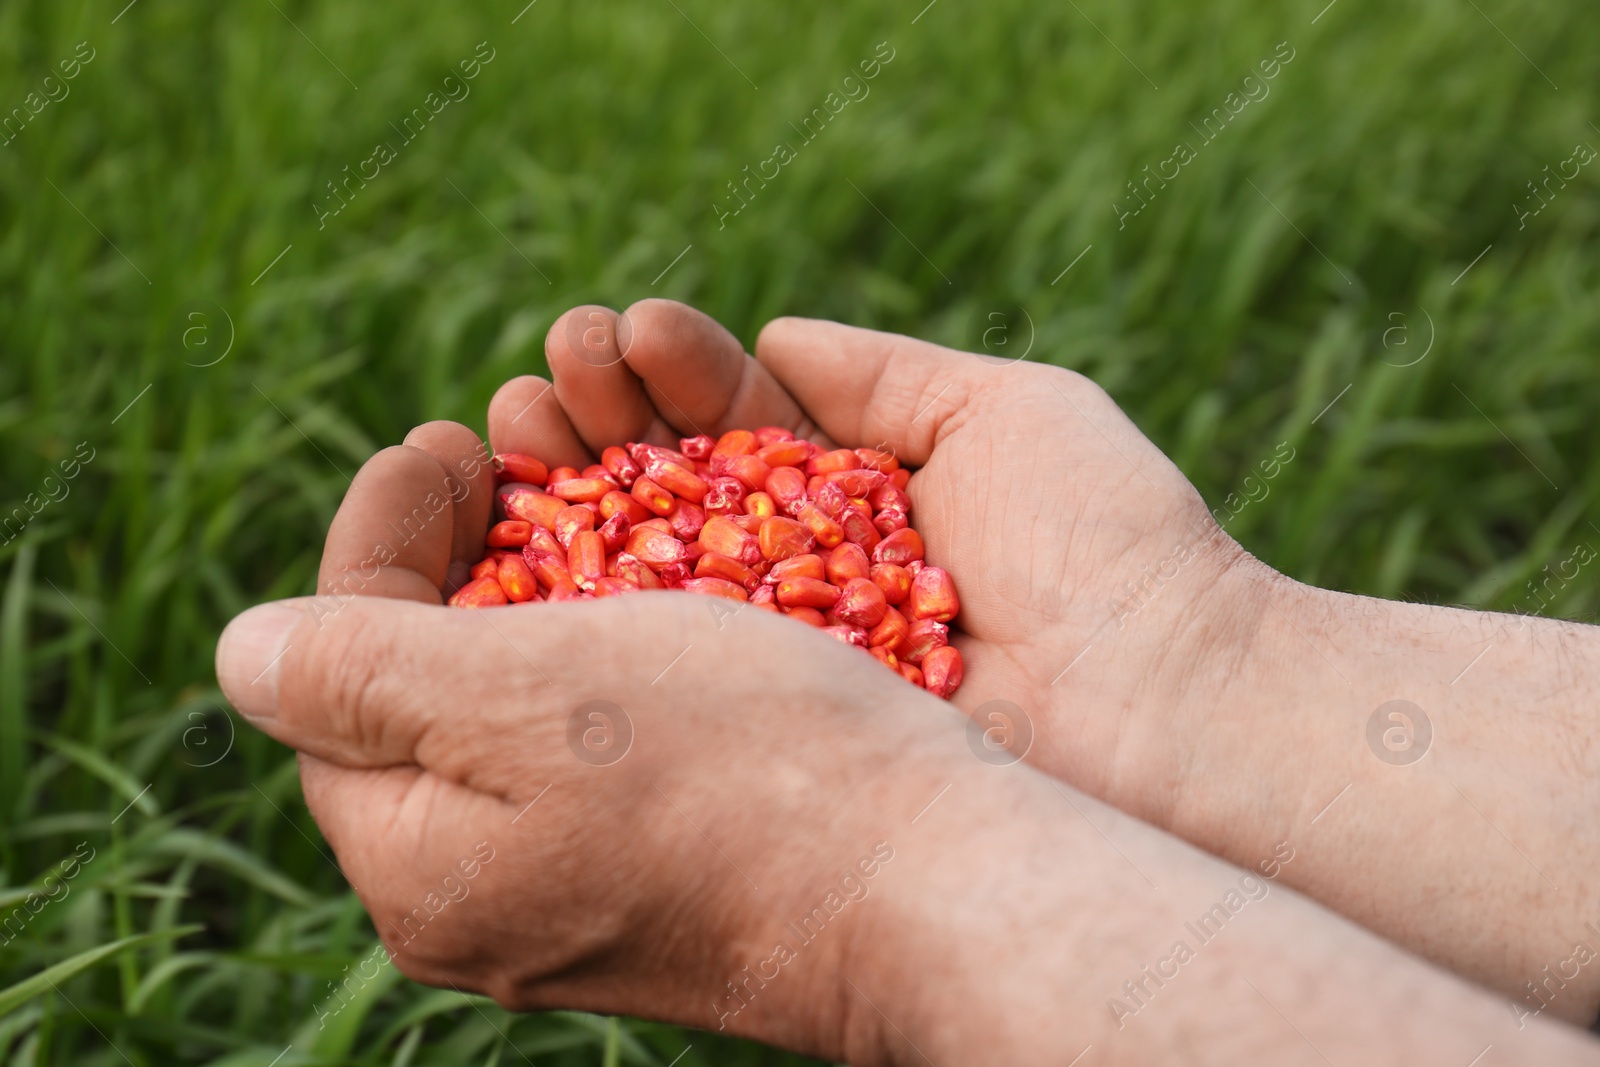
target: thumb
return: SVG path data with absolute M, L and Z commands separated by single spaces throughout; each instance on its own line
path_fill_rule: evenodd
M 871 447 L 892 452 L 911 467 L 925 464 L 939 439 L 958 426 L 973 402 L 1005 379 L 981 357 L 900 335 L 849 326 L 825 320 L 785 317 L 768 322 L 757 340 L 755 356 L 832 438 L 844 445 Z
M 264 604 L 247 610 L 230 622 L 217 644 L 216 667 L 219 683 L 230 702 L 253 725 L 293 748 L 346 767 L 380 767 L 422 762 L 417 754 L 448 712 L 487 706 L 487 672 L 471 670 L 458 615 L 437 606 L 378 598 L 303 597 Z

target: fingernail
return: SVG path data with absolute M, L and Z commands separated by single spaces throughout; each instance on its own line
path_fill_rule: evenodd
M 219 641 L 216 658 L 217 677 L 224 693 L 235 708 L 247 718 L 271 720 L 277 716 L 279 705 L 279 680 L 282 660 L 290 646 L 291 635 L 305 614 L 283 603 L 273 602 L 251 608 L 233 619 L 225 629 Z

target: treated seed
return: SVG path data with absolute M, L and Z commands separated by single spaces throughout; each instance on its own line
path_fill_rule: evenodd
M 898 671 L 898 660 L 894 653 L 889 648 L 882 646 L 870 646 L 868 650 L 873 656 L 890 668 Z
M 925 559 L 925 546 L 920 535 L 915 529 L 907 528 L 886 535 L 872 552 L 874 562 L 882 564 L 895 564 L 903 567 L 912 561 Z
M 531 523 L 523 520 L 507 520 L 497 523 L 491 527 L 486 536 L 486 544 L 491 547 L 502 548 L 519 548 L 531 540 L 534 527 Z
M 880 564 L 872 565 L 869 576 L 884 593 L 887 603 L 895 607 L 904 603 L 909 596 L 912 582 L 911 575 L 901 566 L 894 564 Z
M 858 545 L 846 541 L 834 548 L 826 557 L 826 577 L 829 582 L 842 588 L 853 578 L 869 578 L 871 565 L 865 551 Z
M 910 470 L 902 467 L 890 473 L 889 480 L 895 487 L 902 490 L 906 490 L 910 477 Z
M 607 576 L 596 580 L 594 594 L 596 598 L 620 595 L 626 593 L 639 591 L 639 585 L 625 578 Z
M 730 458 L 725 465 L 725 474 L 736 479 L 745 490 L 752 491 L 763 489 L 772 468 L 758 457 L 751 455 L 743 455 Z
M 583 590 L 592 590 L 596 581 L 605 575 L 605 551 L 603 541 L 597 531 L 580 531 L 573 537 L 569 546 L 567 564 L 572 580 Z
M 488 576 L 493 576 L 497 574 L 498 562 L 495 558 L 488 557 L 473 565 L 470 571 L 470 577 L 475 580 Z
M 607 493 L 617 488 L 609 479 L 577 477 L 552 482 L 550 486 L 550 494 L 572 503 L 587 502 L 597 502 Z
M 736 477 L 720 476 L 709 480 L 708 484 L 709 488 L 704 499 L 704 508 L 708 514 L 742 514 L 745 487 Z
M 839 486 L 850 497 L 864 497 L 870 492 L 887 483 L 887 477 L 882 472 L 865 470 L 848 470 L 830 473 L 825 476 L 827 483 Z
M 850 506 L 850 498 L 839 485 L 830 483 L 825 483 L 814 497 L 815 503 L 827 516 L 838 521 Z
M 652 514 L 663 517 L 670 514 L 676 505 L 676 501 L 672 494 L 649 478 L 642 476 L 636 479 L 631 489 L 633 499 Z
M 752 535 L 759 535 L 760 530 L 766 521 L 763 517 L 739 513 L 723 516 L 730 521 Z
M 600 464 L 592 464 L 583 469 L 580 473 L 580 477 L 584 479 L 598 479 L 612 483 L 612 488 L 620 488 L 606 467 Z
M 532 549 L 535 553 L 552 553 L 564 557 L 565 548 L 556 538 L 552 531 L 539 526 L 534 526 L 529 544 L 524 547 L 524 558 L 528 556 L 528 550 Z
M 760 555 L 767 560 L 776 562 L 809 553 L 815 542 L 815 538 L 808 527 L 796 520 L 774 515 L 766 518 L 763 522 L 757 535 Z
M 508 604 L 508 597 L 496 578 L 491 575 L 475 579 L 464 586 L 448 599 L 448 605 L 454 607 L 476 608 Z
M 786 428 L 768 425 L 760 427 L 753 431 L 754 436 L 759 445 L 764 446 L 769 444 L 794 440 L 796 436 Z
M 953 581 L 947 571 L 939 567 L 923 566 L 914 578 L 908 603 L 907 615 L 915 619 L 933 619 L 943 623 L 951 620 L 959 612 L 959 601 Z
M 822 627 L 822 631 L 844 643 L 865 649 L 868 648 L 866 632 L 860 628 L 847 625 L 830 625 Z
M 853 450 L 841 448 L 815 455 L 807 462 L 805 470 L 808 476 L 825 475 L 835 472 L 859 469 L 861 465 L 860 459 Z
M 747 495 L 744 502 L 746 514 L 764 518 L 773 516 L 777 514 L 776 504 L 772 497 L 762 490 Z
M 624 447 L 632 458 L 642 467 L 647 467 L 651 458 L 659 458 L 689 470 L 693 470 L 694 462 L 681 452 L 656 445 L 636 443 L 628 443 Z
M 774 586 L 786 579 L 803 577 L 819 581 L 826 581 L 825 565 L 821 557 L 811 553 L 806 553 L 787 558 L 773 563 L 765 580 L 769 584 Z
M 920 664 L 927 653 L 934 649 L 948 644 L 948 627 L 943 623 L 928 619 L 914 620 L 896 651 L 904 661 Z
M 866 577 L 850 578 L 833 610 L 836 616 L 845 623 L 867 629 L 877 626 L 885 617 L 888 607 L 882 591 Z
M 742 563 L 716 552 L 704 552 L 695 563 L 693 575 L 697 578 L 721 578 L 735 583 L 747 590 L 753 590 L 761 585 L 761 579 L 754 570 Z
M 551 469 L 548 476 L 548 484 L 554 484 L 555 482 L 577 478 L 581 475 L 578 469 L 570 466 L 562 466 Z
M 544 588 L 551 590 L 561 581 L 571 581 L 571 575 L 567 565 L 565 552 L 557 553 L 538 552 L 530 545 L 524 549 L 523 558 Z
M 893 650 L 899 647 L 909 632 L 909 624 L 905 617 L 893 607 L 887 607 L 883 617 L 869 632 L 869 644 L 874 647 L 883 646 Z
M 497 570 L 497 579 L 507 598 L 513 602 L 524 602 L 537 599 L 538 593 L 538 585 L 535 576 L 520 556 L 507 554 L 500 560 Z
M 659 575 L 665 587 L 671 589 L 682 588 L 683 584 L 692 578 L 690 568 L 685 562 L 676 562 L 667 565 L 660 570 Z
M 868 517 L 854 507 L 849 507 L 838 521 L 847 541 L 860 545 L 865 551 L 870 552 L 880 543 L 881 536 Z
M 673 535 L 672 527 L 669 521 L 665 518 L 656 516 L 639 523 L 635 524 L 635 527 L 643 527 L 657 530 L 663 533 Z
M 753 454 L 759 446 L 754 433 L 748 430 L 736 429 L 725 432 L 717 441 L 712 455 L 713 463 L 718 456 L 726 457 Z
M 743 602 L 748 600 L 748 593 L 744 588 L 733 582 L 717 577 L 697 578 L 687 579 L 680 587 L 685 591 L 698 594 L 716 596 Z
M 669 565 L 680 563 L 685 555 L 685 546 L 669 532 L 664 532 L 646 522 L 631 528 L 624 550 L 659 574 Z
M 693 437 L 680 439 L 680 451 L 692 461 L 705 461 L 709 459 L 718 442 L 706 434 Z
M 672 533 L 682 541 L 691 542 L 697 538 L 705 523 L 707 517 L 706 512 L 702 507 L 688 500 L 679 500 L 667 518 Z
M 664 589 L 664 584 L 654 571 L 630 553 L 623 551 L 616 556 L 615 577 L 629 580 L 642 589 Z
M 963 680 L 964 668 L 962 658 L 958 650 L 948 645 L 929 651 L 921 663 L 925 688 L 936 696 L 947 699 L 959 686 Z
M 526 521 L 549 530 L 557 513 L 566 506 L 565 502 L 538 489 L 530 487 L 508 487 L 499 490 L 498 498 L 508 519 Z
M 903 661 L 898 664 L 899 672 L 903 678 L 920 688 L 924 686 L 924 677 L 920 669 L 915 665 Z
M 897 457 L 894 453 L 865 448 L 856 448 L 855 452 L 863 468 L 887 474 L 899 468 L 900 464 Z
M 725 516 L 715 516 L 706 521 L 698 536 L 698 542 L 709 552 L 716 552 L 745 564 L 752 564 L 763 558 L 757 537 L 739 526 L 732 518 Z
M 780 513 L 795 516 L 806 502 L 805 477 L 797 467 L 777 466 L 771 470 L 764 487 L 765 491 L 775 502 Z
M 650 517 L 652 513 L 630 494 L 619 490 L 614 490 L 605 494 L 599 502 L 600 517 L 603 521 L 619 513 L 626 516 L 630 524 L 641 522 Z
M 818 544 L 824 547 L 831 548 L 841 543 L 844 539 L 844 531 L 840 524 L 829 517 L 813 502 L 808 502 L 800 508 L 796 518 L 805 524 L 814 536 Z
M 886 507 L 878 512 L 872 519 L 873 528 L 885 538 L 898 531 L 909 528 L 909 519 L 907 513 L 898 507 Z
M 786 607 L 809 607 L 819 609 L 831 608 L 840 598 L 841 592 L 838 588 L 819 580 L 803 577 L 781 579 L 776 588 L 776 600 Z
M 891 483 L 885 483 L 867 495 L 868 503 L 873 509 L 880 510 L 890 507 L 895 507 L 909 514 L 911 507 L 911 501 L 909 497 L 903 490 L 896 487 Z
M 802 467 L 810 456 L 810 450 L 808 442 L 796 440 L 768 443 L 755 452 L 756 457 L 772 468 L 783 467 Z
M 554 536 L 564 549 L 570 549 L 572 538 L 578 533 L 595 529 L 595 514 L 586 508 L 574 505 L 565 508 L 557 514 L 553 527 Z
M 625 545 L 627 536 L 631 528 L 631 524 L 626 516 L 620 513 L 612 516 L 600 525 L 596 532 L 600 534 L 607 554 L 616 553 Z
M 817 628 L 822 628 L 827 624 L 822 613 L 813 608 L 804 606 L 780 608 L 782 614 Z
M 698 475 L 675 464 L 659 458 L 652 458 L 645 466 L 645 473 L 651 480 L 667 491 L 698 504 L 703 501 L 709 488 L 707 482 Z
M 584 592 L 571 580 L 564 579 L 557 582 L 545 599 L 547 603 L 555 603 L 574 600 L 589 599 L 590 595 Z
M 623 488 L 629 488 L 642 472 L 640 465 L 630 456 L 626 450 L 618 446 L 609 446 L 602 451 L 601 464 Z
M 524 482 L 538 485 L 546 482 L 549 473 L 546 464 L 537 458 L 523 454 L 513 453 L 502 453 L 494 456 L 491 461 L 492 468 L 501 482 Z

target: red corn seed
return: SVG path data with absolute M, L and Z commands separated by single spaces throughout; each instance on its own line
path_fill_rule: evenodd
M 601 537 L 606 553 L 611 554 L 620 551 L 625 545 L 631 524 L 626 516 L 619 513 L 612 516 L 601 524 L 596 531 Z
M 807 526 L 796 520 L 774 515 L 766 518 L 761 525 L 758 537 L 759 552 L 764 559 L 774 562 L 784 561 L 810 552 L 815 542 L 815 537 Z
M 837 522 L 850 506 L 850 500 L 847 494 L 838 485 L 825 482 L 813 498 L 819 509 Z
M 726 431 L 717 441 L 713 453 L 713 458 L 719 455 L 729 457 L 753 454 L 760 446 L 754 432 L 741 429 Z
M 694 472 L 659 458 L 652 458 L 645 466 L 645 472 L 649 479 L 668 492 L 698 504 L 704 500 L 709 487 L 706 481 Z
M 930 651 L 921 662 L 925 688 L 931 693 L 947 700 L 963 681 L 964 667 L 961 655 L 957 649 L 947 645 Z
M 881 536 L 868 517 L 864 516 L 860 510 L 850 506 L 838 520 L 847 541 L 860 545 L 864 550 L 870 552 L 880 543 Z
M 580 473 L 580 477 L 584 479 L 598 479 L 611 482 L 613 488 L 620 488 L 606 467 L 600 464 L 592 464 L 583 469 Z
M 939 567 L 923 566 L 914 578 L 908 602 L 907 614 L 914 619 L 933 619 L 942 623 L 950 621 L 959 611 L 959 601 L 953 581 L 947 571 Z
M 624 550 L 617 555 L 615 569 L 615 576 L 629 581 L 642 589 L 659 589 L 664 587 L 659 577 L 648 567 L 636 557 Z
M 632 527 L 625 546 L 625 551 L 659 574 L 669 565 L 681 563 L 685 554 L 685 545 L 671 534 L 646 523 Z
M 808 476 L 825 475 L 835 472 L 859 469 L 861 465 L 860 459 L 853 450 L 841 448 L 815 455 L 806 464 L 805 471 Z
M 744 502 L 746 514 L 764 518 L 771 517 L 777 514 L 776 503 L 770 495 L 763 491 L 757 491 L 747 495 Z
M 948 644 L 948 627 L 943 623 L 928 619 L 913 621 L 897 650 L 901 659 L 919 665 L 929 651 Z
M 680 451 L 692 461 L 707 461 L 716 447 L 717 441 L 709 436 L 704 434 L 693 437 L 680 439 Z
M 580 506 L 568 506 L 557 514 L 553 527 L 554 536 L 564 549 L 569 549 L 573 538 L 578 533 L 595 529 L 594 513 Z
M 595 598 L 601 598 L 639 591 L 640 586 L 625 578 L 608 576 L 598 579 L 595 584 L 594 592 Z
M 773 586 L 761 585 L 750 593 L 749 602 L 752 606 L 778 614 L 781 610 L 776 601 Z
M 910 471 L 903 467 L 889 473 L 889 481 L 897 488 L 903 490 L 907 488 L 910 478 Z
M 546 483 L 549 472 L 545 463 L 534 457 L 517 453 L 501 453 L 494 456 L 491 461 L 491 466 L 501 482 L 523 482 L 538 485 Z
M 887 474 L 898 469 L 900 465 L 897 457 L 894 453 L 865 448 L 858 448 L 854 450 L 863 469 L 873 470 Z
M 652 514 L 663 517 L 670 514 L 676 505 L 676 501 L 671 493 L 647 477 L 641 476 L 634 483 L 631 489 L 632 498 Z
M 887 603 L 897 607 L 908 599 L 913 577 L 900 565 L 879 563 L 872 565 L 869 576 L 884 593 Z
M 684 557 L 682 561 L 691 568 L 706 551 L 703 545 L 696 540 L 684 543 Z
M 767 520 L 763 517 L 745 514 L 730 514 L 723 517 L 752 535 L 759 535 L 760 530 Z
M 571 580 L 563 579 L 554 586 L 546 598 L 546 603 L 555 603 L 572 600 L 589 599 L 589 595 L 583 591 Z
M 550 469 L 548 477 L 548 484 L 553 484 L 556 482 L 580 477 L 579 469 L 569 466 L 562 466 Z
M 925 548 L 922 538 L 915 530 L 908 527 L 885 536 L 872 552 L 874 562 L 882 564 L 895 564 L 903 567 L 912 561 L 925 559 Z
M 689 469 L 693 469 L 693 461 L 679 451 L 651 444 L 628 442 L 623 447 L 641 468 L 646 467 L 651 458 L 661 458 Z
M 489 576 L 497 575 L 498 563 L 496 559 L 490 557 L 481 560 L 470 569 L 470 577 L 474 580 Z
M 762 490 L 772 469 L 769 465 L 756 456 L 735 456 L 726 463 L 726 474 L 736 479 L 748 491 Z
M 571 575 L 567 565 L 565 551 L 559 554 L 535 552 L 530 546 L 524 550 L 523 558 L 545 589 L 552 590 L 562 581 L 571 581 Z
M 808 496 L 814 498 L 821 490 L 823 486 L 827 484 L 826 479 L 823 475 L 818 474 L 807 477 L 806 490 Z
M 502 548 L 520 548 L 531 540 L 534 526 L 525 520 L 506 520 L 493 525 L 486 536 L 486 544 L 491 547 Z
M 650 517 L 653 513 L 626 491 L 614 490 L 605 494 L 599 502 L 600 516 L 602 520 L 610 519 L 614 515 L 619 513 L 626 516 L 630 524 L 641 522 Z
M 704 501 L 704 508 L 708 514 L 742 514 L 745 486 L 737 479 L 726 475 L 710 478 Z
M 829 517 L 813 502 L 807 502 L 800 509 L 796 517 L 800 522 L 804 523 L 814 536 L 818 545 L 831 548 L 841 543 L 844 539 L 844 531 L 840 524 Z
M 497 579 L 507 598 L 513 602 L 526 602 L 536 599 L 538 595 L 538 585 L 535 576 L 521 557 L 508 554 L 500 560 L 497 570 Z
M 909 621 L 897 610 L 891 606 L 886 608 L 882 619 L 869 630 L 869 645 L 874 647 L 881 646 L 897 650 L 909 633 Z
M 684 583 L 692 578 L 692 573 L 689 565 L 683 562 L 676 562 L 663 567 L 659 573 L 659 577 L 667 589 L 681 589 Z
M 566 506 L 565 502 L 538 489 L 529 487 L 506 487 L 499 491 L 498 498 L 508 519 L 526 521 L 549 530 L 557 513 Z
M 898 660 L 894 653 L 888 648 L 883 646 L 870 646 L 867 651 L 891 669 L 898 671 Z
M 781 613 L 813 627 L 821 628 L 827 625 L 822 613 L 813 608 L 804 606 L 780 607 Z
M 890 507 L 895 507 L 909 514 L 911 507 L 911 501 L 909 497 L 903 490 L 896 487 L 891 483 L 887 482 L 868 494 L 867 499 L 870 506 L 877 511 Z
M 920 688 L 924 686 L 924 677 L 920 669 L 915 665 L 903 661 L 898 664 L 898 670 L 902 677 L 914 685 Z
M 601 452 L 601 464 L 622 488 L 629 488 L 642 472 L 640 465 L 630 456 L 626 450 L 618 446 L 609 446 Z
M 872 520 L 872 525 L 877 532 L 885 538 L 898 531 L 909 528 L 909 518 L 905 511 L 897 507 L 886 507 L 877 513 Z
M 771 496 L 781 513 L 792 516 L 796 515 L 807 500 L 805 485 L 807 480 L 797 467 L 775 466 L 768 477 L 764 487 L 766 493 Z
M 571 503 L 598 502 L 606 493 L 618 488 L 608 479 L 578 477 L 552 482 L 550 486 L 550 494 Z
M 707 552 L 715 552 L 747 565 L 755 563 L 762 558 L 758 538 L 741 527 L 728 516 L 714 516 L 706 521 L 697 538 L 698 542 Z
M 859 628 L 846 625 L 827 625 L 822 628 L 822 632 L 826 633 L 844 643 L 865 649 L 868 648 L 865 631 Z
M 721 578 L 735 583 L 747 590 L 752 590 L 761 585 L 761 578 L 751 568 L 740 562 L 716 552 L 704 552 L 695 563 L 693 573 L 696 578 Z
M 851 578 L 843 589 L 840 597 L 833 609 L 835 615 L 845 623 L 866 629 L 877 626 L 885 617 L 888 607 L 882 591 L 866 577 Z
M 782 427 L 772 426 L 762 426 L 753 431 L 754 436 L 759 446 L 764 446 L 770 444 L 794 440 L 795 436 L 792 432 Z
M 637 527 L 644 527 L 654 529 L 667 534 L 675 536 L 671 524 L 667 519 L 658 516 L 648 519 L 641 523 L 633 524 Z
M 776 600 L 786 607 L 809 607 L 819 609 L 830 609 L 839 599 L 842 593 L 839 589 L 823 581 L 805 577 L 781 579 L 776 588 Z
M 536 553 L 549 553 L 558 555 L 564 558 L 565 548 L 556 538 L 552 531 L 539 526 L 534 526 L 530 540 L 523 553 L 526 559 L 530 548 Z
M 597 532 L 590 530 L 576 533 L 569 544 L 567 563 L 571 578 L 581 589 L 593 591 L 595 581 L 605 576 L 605 550 L 603 540 Z
M 508 597 L 496 578 L 491 575 L 472 580 L 450 597 L 447 603 L 453 607 L 478 608 L 508 604 Z
M 709 595 L 742 602 L 748 600 L 747 590 L 735 583 L 718 577 L 697 578 L 687 579 L 681 587 L 684 591 L 704 595 Z
M 769 584 L 776 585 L 787 578 L 808 578 L 819 582 L 826 580 L 825 563 L 819 555 L 806 553 L 787 558 L 773 563 L 765 580 Z
M 706 511 L 700 506 L 687 500 L 679 500 L 667 518 L 672 533 L 682 541 L 691 542 L 697 538 L 707 519 Z
M 860 546 L 846 541 L 834 548 L 826 557 L 826 577 L 829 582 L 842 588 L 853 578 L 869 578 L 871 565 L 866 553 Z
M 784 467 L 801 467 L 806 463 L 810 453 L 809 443 L 804 441 L 790 440 L 779 442 L 774 442 L 763 446 L 756 451 L 755 456 L 771 468 Z
M 886 477 L 882 472 L 857 469 L 830 473 L 824 476 L 827 483 L 837 485 L 850 497 L 863 497 L 875 489 L 887 483 Z

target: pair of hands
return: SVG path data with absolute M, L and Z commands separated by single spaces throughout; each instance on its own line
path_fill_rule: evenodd
M 775 930 L 834 894 L 844 873 L 912 827 L 953 782 L 972 783 L 971 803 L 1007 810 L 1084 792 L 1250 866 L 1272 847 L 1225 829 L 1264 798 L 1195 738 L 1248 735 L 1259 721 L 1236 696 L 1290 663 L 1279 633 L 1302 592 L 1222 535 L 1195 489 L 1091 381 L 1057 367 L 992 360 L 897 336 L 813 320 L 777 319 L 761 332 L 754 359 L 716 322 L 682 305 L 652 299 L 623 313 L 578 307 L 552 326 L 546 346 L 555 384 L 527 376 L 505 384 L 489 406 L 491 447 L 582 468 L 606 445 L 776 424 L 823 444 L 892 449 L 915 473 L 908 488 L 930 556 L 954 574 L 964 603 L 956 642 L 967 666 L 960 707 L 1007 701 L 1009 713 L 980 721 L 1026 743 L 1028 764 L 999 775 L 968 752 L 964 717 L 859 653 L 791 620 L 688 596 L 659 595 L 477 612 L 437 610 L 481 550 L 493 492 L 481 442 L 465 426 L 431 422 L 371 459 L 357 476 L 329 534 L 316 597 L 261 606 L 233 621 L 218 648 L 219 679 L 233 704 L 259 727 L 301 752 L 304 796 L 400 968 L 422 982 L 485 991 L 510 1008 L 563 1007 L 649 1016 L 741 1033 L 827 1056 L 878 1061 L 900 1027 L 839 990 L 840 977 L 891 984 L 879 960 L 886 942 L 909 952 L 949 864 L 923 848 L 885 865 L 874 910 L 859 908 L 783 971 L 784 997 L 757 997 L 746 967 L 769 958 Z M 441 884 L 486 843 L 494 856 L 470 881 L 471 901 L 436 908 Z M 631 738 L 621 759 L 582 750 L 581 731 L 596 726 Z M 1271 806 L 1303 810 L 1321 782 L 1291 774 Z M 950 811 L 947 834 L 986 834 L 974 811 Z

